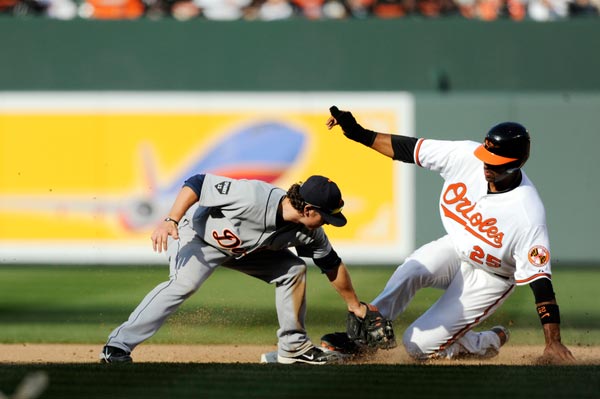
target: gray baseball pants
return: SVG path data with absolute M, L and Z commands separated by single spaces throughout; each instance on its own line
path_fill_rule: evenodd
M 167 253 L 170 266 L 169 280 L 158 285 L 150 291 L 130 315 L 129 319 L 111 332 L 106 344 L 131 352 L 135 347 L 155 334 L 169 316 L 190 296 L 195 293 L 219 265 L 239 271 L 262 280 L 275 286 L 275 298 L 279 327 L 277 331 L 278 341 L 278 353 L 282 356 L 293 356 L 302 353 L 313 346 L 305 331 L 305 322 L 306 304 L 305 299 L 306 263 L 288 249 L 274 251 L 266 250 L 253 253 L 237 260 L 208 245 L 198 237 L 187 221 L 182 221 L 179 230 L 180 240 L 170 240 Z

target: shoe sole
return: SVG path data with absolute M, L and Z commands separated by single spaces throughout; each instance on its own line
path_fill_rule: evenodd
M 312 360 L 306 360 L 299 358 L 295 358 L 283 357 L 278 355 L 277 358 L 277 362 L 283 364 L 288 364 L 301 363 L 315 365 L 324 365 L 328 363 L 328 361 L 326 360 L 320 362 Z
M 336 355 L 339 356 L 339 359 L 331 359 L 331 360 L 319 363 L 303 361 L 302 360 L 282 357 L 283 361 L 279 361 L 278 351 L 274 351 L 261 354 L 260 361 L 261 364 L 274 364 L 281 363 L 283 364 L 304 363 L 320 365 L 340 362 L 351 358 L 351 355 L 344 355 L 336 352 Z M 327 352 L 334 352 L 336 351 L 332 351 L 322 348 Z
M 103 355 L 105 354 L 100 354 L 99 359 L 100 359 L 100 363 L 104 364 L 123 363 L 131 363 L 133 362 L 131 357 L 130 356 L 119 358 L 111 357 L 113 358 L 108 359 Z

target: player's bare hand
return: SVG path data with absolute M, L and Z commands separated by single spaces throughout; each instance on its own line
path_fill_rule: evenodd
M 362 319 L 364 319 L 365 316 L 367 312 L 368 306 L 367 304 L 362 302 L 358 302 L 358 303 L 352 305 L 348 305 L 348 310 L 353 313 L 358 317 Z
M 337 120 L 333 117 L 329 117 L 329 118 L 326 123 L 328 130 L 331 130 L 334 126 L 338 125 Z
M 178 230 L 177 226 L 171 222 L 163 221 L 154 231 L 151 236 L 154 251 L 159 253 L 167 250 L 168 236 L 170 236 L 174 239 L 179 239 Z
M 564 345 L 560 342 L 556 341 L 548 344 L 545 348 L 542 357 L 538 359 L 538 363 L 547 364 L 566 364 L 575 362 L 575 359 L 570 350 Z
M 339 124 L 336 118 L 341 112 L 336 106 L 331 106 L 330 109 L 331 116 L 329 118 L 326 123 L 327 128 L 330 130 L 335 126 Z

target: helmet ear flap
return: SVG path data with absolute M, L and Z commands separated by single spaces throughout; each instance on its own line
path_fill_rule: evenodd
M 522 168 L 529 158 L 530 152 L 530 144 L 529 137 L 527 137 L 527 141 L 522 145 L 526 148 L 524 150 L 524 154 L 518 161 L 514 162 L 519 164 L 517 168 Z
M 527 148 L 527 150 L 524 156 L 516 161 L 510 163 L 506 165 L 508 171 L 512 169 L 517 170 L 523 167 L 529 157 L 529 148 Z M 527 144 L 527 147 L 529 147 L 529 144 Z

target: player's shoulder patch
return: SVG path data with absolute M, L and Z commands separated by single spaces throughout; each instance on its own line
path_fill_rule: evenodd
M 544 266 L 550 261 L 550 253 L 548 249 L 540 245 L 536 245 L 529 249 L 528 255 L 528 259 L 531 264 L 537 267 Z
M 215 185 L 215 187 L 218 192 L 223 195 L 227 195 L 229 191 L 231 185 L 231 181 L 223 181 Z

